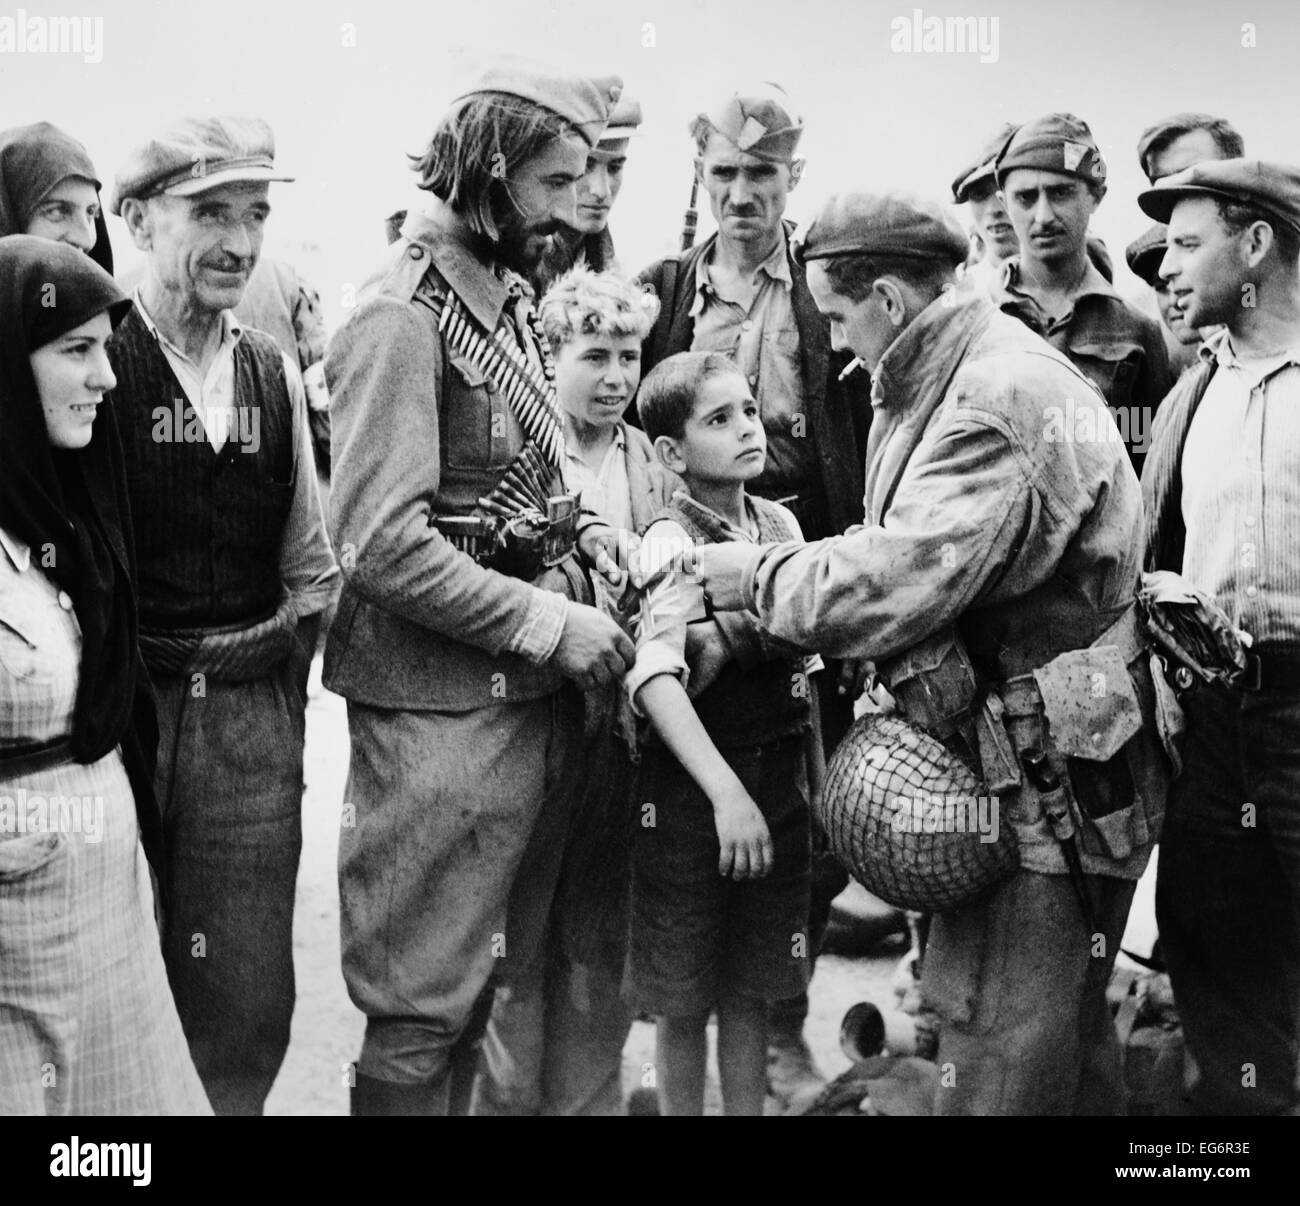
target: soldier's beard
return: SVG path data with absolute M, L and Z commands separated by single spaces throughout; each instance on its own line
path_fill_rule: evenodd
M 526 276 L 541 262 L 551 244 L 549 238 L 561 229 L 561 224 L 551 220 L 536 225 L 528 224 L 516 218 L 500 225 L 500 238 L 495 251 L 495 258 L 507 267 Z

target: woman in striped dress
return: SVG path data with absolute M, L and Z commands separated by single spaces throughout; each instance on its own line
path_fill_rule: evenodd
M 0 240 L 0 1114 L 101 1115 L 207 1114 L 211 1112 L 189 1054 L 162 962 L 145 849 L 156 853 L 160 831 L 150 784 L 157 733 L 138 652 L 129 533 L 120 447 L 110 412 L 96 413 L 103 394 L 114 386 L 104 344 L 131 304 L 109 275 L 73 246 L 21 234 Z

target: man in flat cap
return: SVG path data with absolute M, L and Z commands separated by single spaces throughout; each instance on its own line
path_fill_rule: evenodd
M 739 364 L 757 401 L 767 440 L 768 458 L 763 474 L 746 488 L 790 507 L 809 540 L 840 532 L 861 519 L 863 454 L 870 413 L 867 376 L 859 371 L 843 376 L 852 358 L 832 351 L 827 323 L 818 313 L 790 246 L 795 224 L 784 219 L 788 194 L 798 183 L 805 163 L 797 153 L 804 126 L 785 91 L 773 83 L 746 85 L 697 117 L 689 129 L 696 145 L 695 174 L 707 194 L 717 233 L 691 250 L 659 261 L 639 274 L 661 300 L 660 316 L 643 348 L 643 376 L 668 355 L 687 350 L 723 352 Z M 807 995 L 777 1007 L 770 1020 L 773 1053 L 772 1082 L 777 1095 L 788 1099 L 820 1079 L 802 1033 L 807 1013 Z M 717 649 L 714 633 L 728 655 L 750 662 L 766 655 L 754 627 L 733 617 L 716 625 L 692 624 L 692 640 Z M 814 855 L 812 948 L 815 953 L 829 918 L 830 903 L 848 881 L 838 862 L 824 852 Z M 834 695 L 838 666 L 817 675 L 824 746 L 832 751 L 853 719 L 845 698 Z
M 141 647 L 156 689 L 161 735 L 157 784 L 167 847 L 163 941 L 170 980 L 197 1069 L 217 1114 L 259 1114 L 287 1049 L 295 996 L 291 922 L 301 841 L 305 681 L 320 622 L 337 584 L 314 468 L 304 389 L 298 370 L 269 336 L 240 324 L 233 315 L 261 252 L 271 182 L 290 179 L 275 170 L 272 130 L 258 118 L 213 118 L 180 122 L 135 150 L 119 174 L 112 204 L 146 258 L 133 308 L 108 347 L 118 385 L 111 394 L 124 445 L 138 567 Z
M 715 608 L 746 608 L 768 633 L 804 648 L 874 662 L 908 721 L 936 733 L 979 774 L 1018 839 L 1020 868 L 978 903 L 934 917 L 926 955 L 922 990 L 942 1018 L 936 1112 L 971 1114 L 1123 1113 L 1120 1048 L 1104 995 L 1133 893 L 1159 831 L 1166 773 L 1152 727 L 1152 689 L 1143 639 L 1131 608 L 1138 579 L 1141 509 L 1137 479 L 1119 442 L 1053 440 L 1045 431 L 1044 409 L 1073 406 L 1096 424 L 1107 421 L 1101 399 L 1074 365 L 982 296 L 952 291 L 967 240 L 936 205 L 900 196 L 850 194 L 830 198 L 810 226 L 801 250 L 810 289 L 831 325 L 833 343 L 854 351 L 874 376 L 864 524 L 818 544 L 714 545 L 694 549 L 698 572 Z M 1099 681 L 1103 688 L 1080 702 L 1066 684 Z
M 1214 599 L 1234 624 L 1254 638 L 1245 674 L 1233 685 L 1206 683 L 1180 697 L 1188 718 L 1183 773 L 1173 786 L 1157 879 L 1157 919 L 1184 1028 L 1199 1074 L 1192 1101 L 1211 1114 L 1294 1114 L 1300 1106 L 1296 1057 L 1300 1043 L 1300 591 L 1300 168 L 1254 160 L 1204 161 L 1159 182 L 1138 198 L 1144 213 L 1168 225 L 1168 246 L 1158 270 L 1192 328 L 1224 324 L 1201 348 L 1199 366 L 1185 374 L 1161 408 L 1144 483 L 1148 569 L 1176 571 Z
M 1141 170 L 1151 183 L 1202 161 L 1243 157 L 1245 152 L 1242 136 L 1228 120 L 1204 113 L 1184 112 L 1160 120 L 1144 130 L 1136 147 Z M 1175 377 L 1194 360 L 1198 341 L 1186 342 L 1192 330 L 1177 315 L 1171 293 L 1135 267 L 1130 257 L 1130 268 L 1147 283 L 1148 288 L 1135 293 L 1132 298 L 1144 313 L 1160 317 L 1172 373 Z M 1140 257 L 1144 270 L 1152 276 L 1163 254 L 1163 246 L 1158 253 L 1148 250 Z M 1148 247 L 1149 231 L 1137 241 Z
M 595 271 L 621 272 L 609 227 L 610 214 L 622 188 L 630 144 L 642 122 L 641 104 L 624 93 L 620 97 L 597 144 L 588 152 L 584 174 L 578 183 L 574 225 L 556 233 L 552 245 L 532 275 L 535 294 L 540 299 L 552 284 L 577 264 L 584 263 Z
M 1088 259 L 1087 225 L 1106 191 L 1106 166 L 1088 125 L 1070 113 L 1054 113 L 1025 124 L 1006 144 L 996 166 L 996 176 L 1020 243 L 1020 253 L 1008 261 L 991 295 L 996 305 L 1023 322 L 1070 358 L 1105 398 L 1139 475 L 1156 408 L 1172 383 L 1163 337 L 1156 323 L 1123 299 Z
M 581 690 L 610 682 L 631 664 L 632 644 L 594 605 L 575 539 L 589 565 L 603 529 L 580 518 L 563 478 L 563 438 L 552 365 L 527 282 L 556 232 L 575 221 L 575 190 L 620 90 L 618 81 L 569 78 L 524 68 L 492 69 L 443 116 L 417 169 L 430 201 L 413 213 L 326 355 L 336 455 L 330 516 L 346 579 L 326 651 L 325 684 L 347 698 L 353 758 L 346 798 L 356 815 L 340 837 L 340 879 L 343 971 L 353 1000 L 368 1018 L 352 1096 L 353 1114 L 440 1114 L 464 1109 L 476 1059 L 473 1043 L 491 1008 L 494 981 L 535 1001 L 542 926 L 550 910 L 567 820 L 568 793 L 583 727 Z M 486 1083 L 491 1108 L 497 1088 L 536 1082 L 536 1069 L 504 1067 Z

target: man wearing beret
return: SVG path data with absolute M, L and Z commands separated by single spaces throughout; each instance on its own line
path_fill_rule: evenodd
M 1018 839 L 1020 867 L 980 902 L 934 917 L 926 955 L 922 990 L 941 1017 L 939 1113 L 986 1114 L 1120 1113 L 1124 1107 L 1120 1050 L 1104 994 L 1134 890 L 1159 831 L 1166 773 L 1152 728 L 1152 685 L 1132 603 L 1138 578 L 1141 507 L 1137 480 L 1118 441 L 1059 441 L 1045 434 L 1044 408 L 1074 405 L 1104 422 L 1103 402 L 1070 361 L 981 296 L 951 291 L 967 242 L 938 206 L 900 196 L 852 194 L 830 198 L 811 225 L 801 250 L 810 289 L 831 325 L 833 343 L 854 351 L 874 376 L 864 524 L 817 544 L 721 545 L 695 548 L 697 569 L 714 606 L 752 611 L 763 630 L 801 647 L 874 662 L 908 720 L 936 732 L 978 773 Z M 1062 655 L 1104 684 L 1093 714 L 1060 715 Z M 1110 695 L 1125 699 L 1126 724 L 1108 722 Z
M 620 91 L 618 81 L 569 78 L 523 68 L 491 70 L 443 116 L 417 169 L 430 199 L 424 211 L 409 213 L 398 240 L 326 354 L 336 456 L 330 514 L 346 580 L 326 651 L 325 684 L 347 698 L 352 757 L 346 798 L 356 815 L 340 836 L 342 966 L 352 999 L 368 1018 L 351 1101 L 354 1114 L 440 1114 L 466 1107 L 474 1044 L 501 981 L 503 998 L 540 1008 L 538 955 L 557 877 L 582 722 L 581 690 L 609 683 L 629 666 L 634 648 L 616 624 L 595 608 L 574 539 L 590 564 L 605 528 L 583 525 L 563 479 L 563 439 L 550 358 L 527 282 L 555 232 L 575 221 L 575 188 Z M 536 1084 L 537 1069 L 504 1064 L 485 1082 L 488 1108 L 509 1108 L 512 1086 Z M 537 1060 L 542 1052 L 504 1037 L 494 1048 L 502 1058 Z M 504 1021 L 527 1029 L 529 1011 L 516 1009 Z
M 641 106 L 624 93 L 619 99 L 597 144 L 588 153 L 585 172 L 578 184 L 574 226 L 557 231 L 551 246 L 532 275 L 534 290 L 539 300 L 554 282 L 579 263 L 584 263 L 595 271 L 621 272 L 609 227 L 610 214 L 622 188 L 630 142 L 636 135 L 642 120 Z
M 1150 423 L 1171 382 L 1163 336 L 1155 322 L 1125 301 L 1090 262 L 1087 247 L 1088 222 L 1105 193 L 1106 166 L 1088 125 L 1070 113 L 1053 113 L 1022 126 L 1004 147 L 995 174 L 1020 243 L 1020 254 L 1009 261 L 991 295 L 1001 310 L 1018 318 L 1070 358 L 1105 398 L 1139 474 L 1150 435 Z
M 212 118 L 181 122 L 137 149 L 119 174 L 112 205 L 147 258 L 132 309 L 108 348 L 118 384 L 111 395 L 123 439 L 139 572 L 141 647 L 156 687 L 161 734 L 157 783 L 167 847 L 163 941 L 169 976 L 197 1069 L 217 1114 L 259 1114 L 287 1049 L 295 996 L 291 922 L 301 841 L 305 682 L 321 619 L 337 585 L 337 569 L 325 532 L 300 371 L 266 334 L 242 326 L 233 315 L 259 257 L 268 213 L 269 182 L 290 179 L 275 171 L 273 133 L 259 118 Z
M 1224 324 L 1201 348 L 1199 366 L 1184 375 L 1161 409 L 1144 485 L 1147 520 L 1147 569 L 1176 571 L 1213 597 L 1235 625 L 1253 637 L 1246 673 L 1235 686 L 1203 685 L 1181 697 L 1187 720 L 1183 773 L 1173 786 L 1158 870 L 1156 916 L 1188 1044 L 1199 1072 L 1192 1099 L 1199 1110 L 1216 1114 L 1282 1114 L 1298 1112 L 1297 1052 L 1300 1042 L 1300 409 L 1300 168 L 1255 160 L 1204 161 L 1160 181 L 1138 199 L 1145 213 L 1168 226 L 1168 246 L 1158 270 L 1191 328 Z
M 690 132 L 696 144 L 695 174 L 707 194 L 718 233 L 690 251 L 658 261 L 639 275 L 661 299 L 661 314 L 643 348 L 643 376 L 668 355 L 687 350 L 719 351 L 737 360 L 759 406 L 769 452 L 764 473 L 746 488 L 791 508 L 808 540 L 840 532 L 862 518 L 863 453 L 870 409 L 866 374 L 846 370 L 851 358 L 832 351 L 827 324 L 817 310 L 790 245 L 795 224 L 783 220 L 789 191 L 798 184 L 805 162 L 797 153 L 804 126 L 783 88 L 765 82 L 740 89 L 694 120 Z M 819 1079 L 802 1033 L 808 1009 L 807 995 L 776 1007 L 770 1020 L 773 1088 L 787 1099 Z M 714 625 L 692 625 L 692 639 L 726 655 L 750 663 L 765 655 L 755 628 L 733 616 Z M 848 881 L 842 866 L 815 843 L 811 927 L 814 954 L 827 925 L 830 903 Z M 838 666 L 816 676 L 825 749 L 833 750 L 853 719 L 845 698 L 835 696 Z

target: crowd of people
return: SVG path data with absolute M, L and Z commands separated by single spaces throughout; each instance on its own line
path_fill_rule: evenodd
M 272 129 L 258 118 L 203 117 L 155 131 L 119 166 L 107 202 L 144 258 L 139 274 L 117 284 L 95 167 L 79 142 L 46 123 L 0 132 L 0 1114 L 259 1114 L 286 1052 L 295 997 L 292 928 L 301 831 L 307 670 L 323 637 L 323 684 L 346 699 L 351 751 L 338 863 L 343 977 L 367 1028 L 349 1079 L 353 1115 L 618 1114 L 626 1109 L 621 1056 L 637 1014 L 656 1019 L 653 1086 L 662 1114 L 702 1112 L 712 1018 L 724 1111 L 748 1115 L 821 1082 L 804 1036 L 812 969 L 845 868 L 816 819 L 827 763 L 863 710 L 890 710 L 945 744 L 1001 803 L 1018 866 L 979 898 L 929 919 L 922 992 L 940 1020 L 935 1114 L 1114 1114 L 1124 1109 L 1121 1049 L 1105 994 L 1136 887 L 1159 841 L 1159 933 L 1196 1069 L 1189 1107 L 1209 1114 L 1293 1114 L 1300 1105 L 1300 560 L 1300 168 L 1249 159 L 1228 121 L 1183 113 L 1147 128 L 1138 145 L 1152 226 L 1125 251 L 1142 293 L 1115 287 L 1111 252 L 1088 230 L 1108 169 L 1087 122 L 1063 112 L 1004 127 L 955 174 L 950 205 L 877 188 L 827 197 L 800 231 L 784 215 L 802 173 L 802 118 L 780 86 L 756 83 L 715 98 L 689 129 L 716 234 L 627 276 L 609 227 L 643 114 L 618 81 L 512 66 L 491 69 L 442 116 L 414 170 L 427 199 L 390 218 L 387 256 L 328 343 L 312 287 L 260 254 L 277 170 Z M 1162 655 L 1136 602 L 1144 573 L 1165 572 L 1250 645 L 1239 666 L 1198 676 Z

